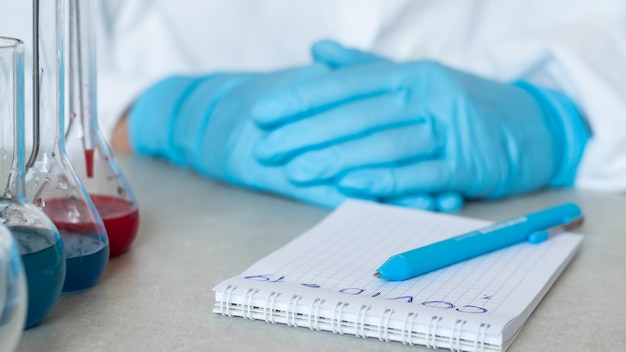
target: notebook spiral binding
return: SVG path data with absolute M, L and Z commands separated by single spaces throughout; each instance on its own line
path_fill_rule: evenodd
M 233 302 L 233 294 L 239 287 L 235 285 L 227 285 L 222 292 L 223 299 L 219 301 L 218 311 L 221 315 L 230 317 L 240 316 L 248 320 L 255 320 L 253 313 L 258 308 L 253 305 L 253 298 L 261 291 L 256 288 L 248 288 L 243 296 L 243 302 L 239 304 Z M 282 317 L 286 325 L 293 327 L 298 327 L 298 316 L 303 314 L 297 312 L 298 304 L 305 298 L 300 295 L 292 295 L 287 302 L 287 309 L 281 310 L 276 308 L 277 299 L 283 294 L 279 292 L 271 291 L 265 299 L 265 303 L 262 309 L 263 320 L 267 323 L 276 324 L 278 315 Z M 451 352 L 469 351 L 467 344 L 462 347 L 462 342 L 468 342 L 460 337 L 467 320 L 458 319 L 453 324 L 448 343 Z M 427 326 L 424 345 L 428 348 L 435 349 L 440 348 L 441 336 L 436 335 L 438 327 L 444 317 L 435 315 L 430 318 Z M 330 318 L 330 331 L 336 334 L 344 335 L 344 322 L 343 317 L 345 308 L 351 304 L 339 300 L 335 305 Z M 415 336 L 412 329 L 419 314 L 414 312 L 409 312 L 404 319 L 400 335 L 399 341 L 406 345 L 417 345 L 414 341 Z M 309 329 L 319 331 L 325 330 L 320 327 L 320 309 L 328 302 L 321 298 L 315 298 L 310 304 L 307 319 Z M 377 328 L 378 340 L 390 343 L 390 319 L 395 313 L 394 309 L 386 308 L 381 314 L 378 320 Z M 361 305 L 357 312 L 353 327 L 355 336 L 362 338 L 371 337 L 366 334 L 366 317 L 373 306 L 367 305 Z M 482 322 L 475 332 L 472 349 L 474 351 L 485 351 L 485 338 L 490 325 Z
M 451 350 L 458 351 L 462 350 L 461 349 L 460 344 L 460 337 L 463 326 L 465 325 L 467 321 L 463 320 L 457 319 L 453 327 L 452 332 L 450 335 L 450 342 Z
M 321 329 L 319 325 L 319 316 L 320 316 L 319 312 L 321 305 L 325 303 L 327 301 L 324 299 L 317 298 L 311 303 L 311 307 L 310 312 L 311 310 L 312 314 L 309 314 L 308 320 L 309 324 L 309 328 L 312 330 L 321 331 Z
M 362 305 L 359 310 L 357 315 L 357 319 L 355 321 L 355 336 L 363 338 L 367 338 L 367 335 L 365 333 L 365 319 L 367 314 L 371 309 L 372 307 L 368 305 Z
M 274 306 L 276 301 L 277 297 L 281 295 L 281 293 L 273 291 L 267 296 L 266 303 L 264 306 L 264 313 L 265 321 L 268 323 L 276 324 L 276 322 L 274 318 L 273 313 L 275 310 Z

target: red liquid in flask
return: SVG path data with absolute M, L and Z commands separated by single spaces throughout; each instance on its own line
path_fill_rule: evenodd
M 121 254 L 127 251 L 136 236 L 139 223 L 139 213 L 137 207 L 132 203 L 124 199 L 110 196 L 90 194 L 90 197 L 102 219 L 108 236 L 111 257 Z M 94 149 L 85 149 L 86 172 L 87 178 L 92 178 L 94 171 Z
M 109 196 L 92 194 L 90 196 L 104 223 L 108 237 L 111 257 L 121 254 L 127 251 L 136 236 L 139 224 L 139 212 L 137 207 L 133 203 L 121 198 Z
M 70 200 L 63 198 L 56 198 L 54 199 L 49 199 L 44 201 L 44 211 L 53 222 L 59 230 L 61 232 L 81 234 L 79 233 L 98 233 L 99 231 L 97 224 L 92 221 L 94 220 L 82 218 L 80 214 L 88 213 L 88 206 L 83 200 Z

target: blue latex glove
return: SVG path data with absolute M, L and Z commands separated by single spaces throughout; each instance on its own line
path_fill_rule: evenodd
M 567 186 L 572 184 L 577 166 L 588 137 L 588 131 L 575 105 L 561 93 L 539 88 L 523 82 L 512 84 L 496 82 L 456 70 L 431 61 L 400 63 L 384 61 L 343 68 L 317 76 L 300 86 L 274 90 L 254 105 L 253 112 L 256 122 L 270 131 L 258 144 L 257 157 L 266 164 L 279 164 L 289 160 L 288 177 L 296 182 L 305 183 L 338 177 L 338 186 L 354 195 L 381 197 L 393 197 L 408 194 L 433 194 L 457 192 L 467 198 L 492 198 L 530 191 L 547 186 Z
M 316 62 L 322 63 L 331 68 L 338 69 L 346 67 L 364 64 L 370 64 L 378 62 L 390 62 L 388 59 L 372 54 L 349 48 L 345 48 L 334 41 L 322 40 L 313 44 L 311 50 L 311 54 Z M 396 205 L 409 207 L 426 210 L 439 211 L 452 213 L 460 210 L 464 204 L 462 197 L 457 193 L 451 192 L 432 196 L 428 194 L 408 194 L 383 198 L 378 200 L 386 203 Z M 297 183 L 309 183 L 306 180 L 303 182 L 293 178 L 291 179 Z M 299 169 L 298 164 L 287 169 Z M 322 179 L 315 179 L 314 182 L 327 181 Z
M 315 61 L 335 69 L 364 64 L 391 62 L 387 59 L 373 54 L 354 49 L 346 48 L 335 42 L 327 40 L 323 40 L 313 44 L 311 50 L 311 54 Z M 390 197 L 386 197 L 378 200 L 385 203 L 427 210 L 449 212 L 457 212 L 463 207 L 464 202 L 459 193 L 449 192 L 437 195 L 433 195 L 421 193 L 397 195 Z M 311 182 L 329 182 L 332 177 L 316 177 L 312 179 L 305 176 L 303 180 L 298 179 L 298 175 L 302 175 L 302 169 L 299 163 L 309 157 L 305 157 L 296 160 L 293 165 L 287 165 L 287 170 L 297 170 L 291 172 L 293 181 L 297 183 L 307 184 Z
M 328 71 L 324 65 L 317 64 L 306 67 L 265 74 L 221 74 L 202 77 L 175 76 L 164 79 L 145 91 L 134 104 L 129 114 L 129 134 L 131 145 L 140 154 L 162 157 L 178 165 L 192 167 L 204 175 L 231 183 L 264 191 L 268 191 L 322 206 L 334 207 L 347 198 L 331 184 L 320 184 L 313 186 L 303 186 L 292 183 L 284 176 L 283 167 L 266 166 L 259 164 L 253 156 L 253 148 L 264 133 L 251 119 L 250 110 L 253 104 L 270 89 L 284 85 L 294 85 Z
M 330 68 L 337 69 L 357 65 L 390 62 L 388 59 L 374 54 L 365 52 L 355 49 L 347 48 L 342 46 L 338 43 L 330 40 L 321 40 L 311 45 L 311 55 L 315 62 L 323 64 Z
M 338 66 L 327 63 L 323 65 L 318 64 L 307 67 L 264 74 L 223 74 L 200 77 L 173 76 L 159 82 L 142 94 L 133 106 L 129 114 L 130 141 L 134 149 L 140 154 L 162 157 L 177 165 L 191 167 L 208 177 L 219 179 L 234 184 L 272 192 L 322 206 L 334 207 L 346 198 L 333 184 L 321 183 L 306 186 L 289 182 L 285 176 L 283 167 L 260 165 L 252 156 L 252 149 L 264 133 L 250 119 L 250 108 L 259 96 L 263 95 L 267 90 L 285 85 L 295 85 Z M 422 196 L 397 199 L 392 203 L 426 209 L 435 209 L 438 205 L 437 198 Z M 380 201 L 372 197 L 364 196 L 359 198 Z

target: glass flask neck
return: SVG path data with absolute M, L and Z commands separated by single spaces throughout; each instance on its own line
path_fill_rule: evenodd
M 34 101 L 33 108 L 33 150 L 27 165 L 31 166 L 37 158 L 53 158 L 60 153 L 64 153 L 64 137 L 63 133 L 64 123 L 64 27 L 64 0 L 34 0 L 33 17 L 33 97 Z
M 24 174 L 24 127 L 23 44 L 19 41 L 11 47 L 4 46 L 7 42 L 0 37 L 0 118 L 2 154 L 2 168 L 0 172 L 3 190 L 2 198 L 0 198 L 0 222 L 8 227 L 18 246 L 26 271 L 27 286 L 29 287 L 25 301 L 28 306 L 26 320 L 18 323 L 19 329 L 27 328 L 36 325 L 45 317 L 59 297 L 66 271 L 63 245 L 58 231 L 51 221 L 39 208 L 25 201 Z
M 70 68 L 69 72 L 70 80 L 70 108 L 72 112 L 71 116 L 80 117 L 84 122 L 92 127 L 97 127 L 97 75 L 96 52 L 96 29 L 95 25 L 97 18 L 96 10 L 98 1 L 90 0 L 69 0 L 69 58 Z
M 24 65 L 24 45 L 19 39 L 0 37 L 0 139 L 0 185 L 2 189 L 0 197 L 7 198 L 18 201 L 24 201 L 24 147 L 24 83 L 23 79 Z
M 68 136 L 72 133 L 78 135 L 82 142 L 82 147 L 86 150 L 93 150 L 98 143 L 99 135 L 97 112 L 97 96 L 96 35 L 96 28 L 94 24 L 97 19 L 97 1 L 91 0 L 69 0 L 69 87 L 69 107 L 70 111 L 69 118 Z

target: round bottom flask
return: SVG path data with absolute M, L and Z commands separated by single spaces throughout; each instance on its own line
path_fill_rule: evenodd
M 66 274 L 63 292 L 71 292 L 90 288 L 96 284 L 104 272 L 109 257 L 109 247 L 104 225 L 88 194 L 71 165 L 65 151 L 64 131 L 65 97 L 64 43 L 65 33 L 65 6 L 68 0 L 54 0 L 44 1 L 34 0 L 35 21 L 34 35 L 34 71 L 37 76 L 33 83 L 34 104 L 33 109 L 33 148 L 26 168 L 25 181 L 25 192 L 27 200 L 42 209 L 58 229 L 65 249 L 66 263 Z
M 53 307 L 60 296 L 65 281 L 66 265 L 63 243 L 57 229 L 40 209 L 31 204 L 17 202 L 3 197 L 0 201 L 0 219 L 10 230 L 17 245 L 24 269 L 28 291 L 28 304 L 26 321 L 24 327 L 28 329 L 40 323 Z
M 127 251 L 136 237 L 139 225 L 139 209 L 131 188 L 117 163 L 109 146 L 98 127 L 97 102 L 96 36 L 97 22 L 96 10 L 98 6 L 98 0 L 69 0 L 69 23 L 70 43 L 68 52 L 71 69 L 69 73 L 69 125 L 66 132 L 65 148 L 72 165 L 89 195 L 104 223 L 110 246 L 110 256 L 117 256 Z
M 23 58 L 23 43 L 18 39 L 0 37 L 0 156 L 0 224 L 4 224 L 11 231 L 23 264 L 28 291 L 28 301 L 25 327 L 28 328 L 36 325 L 47 315 L 58 299 L 64 282 L 66 264 L 62 241 L 56 228 L 45 214 L 38 207 L 25 202 L 24 173 Z M 4 312 L 0 312 L 0 316 L 4 316 Z
M 26 314 L 27 296 L 25 278 L 23 267 L 18 249 L 9 230 L 4 226 L 0 226 L 0 351 L 11 351 L 15 349 L 19 341 L 24 325 Z

